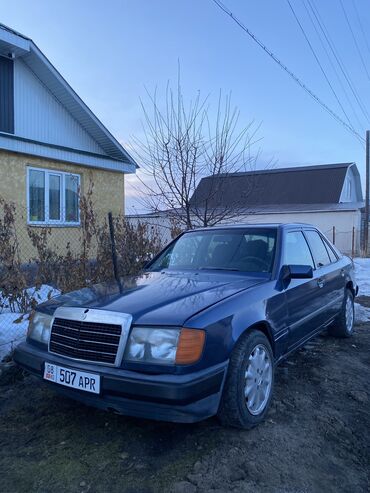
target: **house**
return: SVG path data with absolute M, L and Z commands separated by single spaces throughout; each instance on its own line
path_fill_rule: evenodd
M 77 237 L 80 224 L 80 198 L 90 190 L 96 213 L 105 218 L 109 210 L 116 214 L 124 214 L 124 178 L 126 173 L 135 173 L 137 165 L 133 159 L 81 99 L 31 39 L 5 26 L 0 24 L 0 198 L 6 202 L 15 204 L 17 214 L 17 228 L 22 241 L 28 241 L 25 229 L 50 227 L 55 244 L 65 243 L 67 230 L 69 243 Z
M 269 169 L 219 175 L 201 179 L 190 201 L 193 211 L 201 212 L 206 207 L 210 210 L 230 211 L 221 222 L 244 222 L 248 223 L 267 222 L 289 222 L 312 223 L 321 229 L 343 251 L 349 254 L 360 249 L 361 221 L 361 210 L 364 206 L 360 177 L 356 163 L 344 163 Z M 157 224 L 168 231 L 170 226 L 164 222 L 169 213 L 162 213 L 154 215 L 147 215 L 145 221 L 152 225 Z

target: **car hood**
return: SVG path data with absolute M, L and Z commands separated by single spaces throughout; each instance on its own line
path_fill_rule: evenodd
M 131 314 L 133 318 L 133 323 L 153 325 L 183 325 L 191 316 L 236 293 L 266 281 L 265 278 L 254 277 L 243 274 L 234 273 L 180 272 L 165 271 L 146 273 L 135 277 L 123 278 L 120 283 L 114 282 L 98 284 L 54 298 L 39 306 L 38 310 L 51 314 L 60 306 L 82 307 L 99 309 Z

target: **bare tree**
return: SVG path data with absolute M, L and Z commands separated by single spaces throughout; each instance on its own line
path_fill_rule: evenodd
M 212 112 L 207 98 L 201 99 L 199 92 L 194 101 L 186 105 L 183 98 L 180 82 L 174 92 L 168 84 L 163 105 L 160 107 L 156 92 L 152 95 L 148 93 L 149 105 L 142 104 L 144 119 L 143 125 L 144 137 L 133 141 L 132 148 L 142 169 L 141 187 L 145 194 L 139 199 L 144 207 L 152 212 L 165 211 L 170 220 L 188 229 L 201 225 L 212 226 L 239 215 L 250 190 L 243 190 L 243 196 L 230 201 L 230 192 L 227 201 L 222 200 L 226 191 L 226 178 L 237 172 L 254 170 L 258 152 L 253 156 L 250 149 L 256 142 L 256 133 L 259 127 L 252 122 L 243 126 L 239 126 L 240 112 L 231 106 L 231 96 L 222 97 L 220 92 L 216 112 Z M 201 187 L 197 188 L 201 178 L 205 179 Z

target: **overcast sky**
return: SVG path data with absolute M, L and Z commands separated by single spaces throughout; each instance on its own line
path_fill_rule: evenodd
M 365 151 L 360 143 L 317 104 L 299 87 L 239 28 L 209 0 L 62 0 L 58 2 L 47 0 L 0 0 L 0 21 L 32 38 L 43 52 L 102 121 L 123 144 L 131 140 L 132 135 L 140 135 L 142 116 L 139 98 L 145 98 L 145 90 L 164 89 L 168 80 L 176 82 L 178 59 L 181 64 L 184 97 L 192 98 L 199 89 L 204 96 L 211 94 L 211 102 L 217 99 L 219 90 L 232 93 L 233 103 L 241 110 L 241 123 L 247 123 L 253 120 L 262 124 L 259 133 L 263 152 L 260 163 L 274 158 L 279 166 L 355 161 L 364 178 Z M 285 0 L 224 0 L 224 4 L 329 106 L 344 119 L 344 115 Z M 363 36 L 354 5 L 362 21 L 362 27 L 370 26 L 370 5 L 368 0 L 342 0 L 361 53 L 362 61 L 356 48 L 342 10 L 340 0 L 312 0 L 317 7 L 341 59 L 352 79 L 361 100 L 370 113 L 370 34 L 366 28 L 367 40 Z M 290 0 L 340 101 L 353 124 L 362 135 L 370 123 L 364 119 L 352 93 L 347 93 L 362 124 L 358 123 L 321 45 L 301 0 Z M 133 189 L 129 184 L 128 191 L 127 212 L 132 212 L 136 202 Z

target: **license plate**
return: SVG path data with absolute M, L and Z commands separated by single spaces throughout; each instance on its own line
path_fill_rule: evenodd
M 58 384 L 84 391 L 99 394 L 100 392 L 100 375 L 67 368 L 45 362 L 44 379 Z

